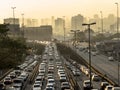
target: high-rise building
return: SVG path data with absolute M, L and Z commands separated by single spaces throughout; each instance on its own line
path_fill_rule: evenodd
M 5 20 L 4 18 L 4 23 L 7 24 L 17 24 L 18 26 L 19 22 L 19 19 L 17 18 L 13 19 L 15 18 L 6 18 Z
M 41 25 L 51 25 L 51 19 L 49 18 L 42 18 L 41 21 Z
M 92 26 L 93 31 L 97 33 L 100 32 L 98 33 L 102 33 L 102 29 L 101 22 L 102 19 L 100 18 L 98 14 L 96 14 L 92 17 L 94 18 L 89 18 L 87 22 L 91 22 L 89 23 L 95 22 L 96 24 Z
M 76 30 L 82 30 L 83 29 L 82 24 L 84 20 L 84 17 L 82 15 L 78 14 L 78 15 L 72 17 L 71 20 L 71 29 Z
M 17 18 L 7 18 L 5 19 L 4 20 L 4 24 L 8 24 L 9 31 L 8 34 L 10 37 L 17 37 L 21 36 L 20 27 L 19 23 L 19 19 Z
M 38 26 L 38 21 L 39 20 L 35 19 L 30 20 L 32 21 L 32 26 L 34 27 Z
M 63 35 L 64 29 L 64 23 L 65 21 L 61 18 L 57 18 L 55 21 L 55 32 L 53 32 L 57 35 Z
M 51 18 L 51 24 L 54 29 L 55 26 L 55 19 L 53 15 Z
M 55 19 L 53 15 L 51 18 L 51 23 L 53 30 L 53 34 L 55 31 Z
M 51 41 L 52 37 L 52 26 L 50 25 L 41 25 L 43 26 L 35 27 L 25 27 L 24 29 L 25 33 L 24 31 L 25 37 L 26 39 L 31 40 L 36 40 L 47 41 Z
M 115 22 L 109 26 L 110 30 L 108 31 L 114 34 L 115 33 L 117 33 L 117 21 L 114 20 Z M 120 23 L 120 18 L 118 19 L 119 21 Z M 119 26 L 120 28 L 120 24 L 119 22 Z
M 38 26 L 38 20 L 36 19 L 32 19 L 28 18 L 30 19 L 26 19 L 26 21 L 25 25 L 28 27 L 34 27 Z

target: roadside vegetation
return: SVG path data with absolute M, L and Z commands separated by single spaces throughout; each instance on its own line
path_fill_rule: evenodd
M 91 42 L 98 42 L 108 40 L 112 40 L 112 39 L 120 37 L 120 34 L 116 34 L 116 33 L 112 35 L 107 36 L 107 35 L 100 33 L 96 34 L 95 36 L 94 33 L 92 37 L 91 35 Z M 87 36 L 88 38 L 88 33 L 86 34 L 85 32 L 81 31 L 82 32 L 78 32 L 76 36 L 76 40 L 79 42 L 85 41 L 89 41 L 88 40 Z M 72 39 L 75 40 L 75 34 Z M 94 32 L 93 30 L 92 32 Z
M 27 51 L 26 43 L 25 42 L 24 38 L 11 38 L 8 36 L 9 28 L 8 30 L 7 25 L 3 24 L 1 24 L 0 27 L 0 68 L 1 70 L 4 69 L 12 68 L 19 64 L 19 63 L 23 62 L 24 58 L 27 53 L 26 51 Z

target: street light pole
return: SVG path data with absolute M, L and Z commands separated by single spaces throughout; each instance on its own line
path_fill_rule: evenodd
M 65 16 L 63 16 L 63 23 L 64 35 L 64 43 L 65 41 Z
M 14 38 L 15 36 L 15 16 L 14 9 L 17 7 L 11 7 L 13 10 L 13 21 L 14 33 Z
M 71 30 L 71 32 L 74 32 L 75 38 L 75 51 L 77 54 L 76 47 L 77 36 L 77 32 L 78 32 L 81 30 Z M 77 75 L 76 76 L 76 81 L 75 85 L 74 90 L 78 90 L 77 79 Z M 76 70 L 75 74 L 77 74 L 77 66 L 76 64 Z
M 90 23 L 88 24 L 81 24 L 84 26 L 88 26 L 88 32 L 89 44 L 89 64 L 90 76 L 90 88 L 92 87 L 92 83 L 91 80 L 92 82 L 91 77 L 92 77 L 91 74 L 91 44 L 90 46 L 91 42 L 90 31 L 90 29 L 91 31 L 90 26 L 95 24 L 97 23 Z
M 103 15 L 102 11 L 100 11 L 101 15 L 101 31 L 103 35 Z
M 119 10 L 118 3 L 115 3 L 117 7 L 117 30 L 118 40 L 118 44 L 119 42 Z M 118 86 L 120 81 L 119 78 L 120 78 L 119 73 L 120 68 L 119 67 L 120 66 L 119 63 L 119 54 L 117 50 L 117 55 L 118 63 Z
M 76 33 L 77 35 L 77 32 L 81 31 L 79 30 L 71 30 L 71 32 L 74 32 L 75 38 L 75 51 L 76 49 L 76 45 L 77 37 Z
M 23 36 L 24 39 L 24 13 L 20 14 L 22 15 L 22 26 L 23 32 L 22 30 L 23 34 L 22 32 Z
M 117 33 L 119 33 L 119 10 L 118 3 L 115 3 L 117 7 Z

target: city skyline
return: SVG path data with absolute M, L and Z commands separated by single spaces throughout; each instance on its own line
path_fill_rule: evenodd
M 15 17 L 20 18 L 21 18 L 21 14 L 23 13 L 25 14 L 25 18 L 38 18 L 36 19 L 43 18 L 48 18 L 52 16 L 59 17 L 65 16 L 70 17 L 75 16 L 73 15 L 79 14 L 79 13 L 88 18 L 90 18 L 94 16 L 94 14 L 96 14 L 100 15 L 100 11 L 104 12 L 103 13 L 103 17 L 109 16 L 107 15 L 110 14 L 114 14 L 116 17 L 116 7 L 115 2 L 118 2 L 118 4 L 120 0 L 89 0 L 58 0 L 51 0 L 53 1 L 47 0 L 16 0 L 3 0 L 5 1 L 1 1 L 0 6 L 0 12 L 2 12 L 0 16 L 0 19 L 8 18 L 13 16 L 12 8 L 10 7 L 16 7 L 14 11 L 15 11 Z
M 90 18 L 88 19 L 80 14 L 76 14 L 78 15 L 75 15 L 70 18 L 65 17 L 65 24 L 66 31 L 69 31 L 71 29 L 79 29 L 83 31 L 84 29 L 86 29 L 81 26 L 83 24 L 81 23 L 90 22 L 96 22 L 96 25 L 91 28 L 93 28 L 95 32 L 101 32 L 101 17 L 98 17 L 100 16 L 96 14 L 93 18 Z M 57 19 L 59 19 L 63 20 L 64 18 L 62 17 L 54 18 L 53 16 L 50 18 L 41 18 L 41 20 L 36 19 L 32 18 L 24 18 L 24 26 L 27 27 L 38 27 L 42 25 L 52 25 L 52 26 L 56 33 L 56 31 L 57 30 L 57 34 L 58 33 L 62 32 L 61 31 L 59 32 L 58 32 L 59 30 L 58 29 L 62 28 L 61 29 L 63 32 L 63 24 L 59 24 L 64 21 L 60 21 L 58 20 L 59 22 L 58 23 L 59 25 L 56 24 L 55 26 L 55 23 Z M 116 29 L 116 18 L 113 14 L 109 14 L 108 16 L 103 18 L 104 25 L 103 23 L 104 28 L 104 32 L 111 30 L 110 31 L 110 32 L 114 32 Z M 10 20 L 6 22 L 5 20 L 3 23 L 13 23 L 11 20 L 14 18 L 5 18 L 4 20 L 10 19 Z M 20 22 L 18 22 L 21 28 L 23 21 L 22 23 L 22 18 L 15 18 L 20 20 L 18 21 Z M 57 26 L 56 30 L 55 29 L 56 26 Z M 74 21 L 73 19 L 74 17 Z M 60 28 L 58 28 L 59 26 Z M 61 33 L 62 34 L 64 32 Z

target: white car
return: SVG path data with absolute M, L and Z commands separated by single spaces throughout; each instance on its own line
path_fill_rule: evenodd
M 67 80 L 66 76 L 60 76 L 60 82 L 66 82 Z
M 96 51 L 93 51 L 90 53 L 94 56 L 96 56 L 97 55 Z
M 58 75 L 60 75 L 60 73 L 65 73 L 65 71 L 63 70 L 58 70 Z
M 39 84 L 41 87 L 43 84 L 43 82 L 41 81 L 35 81 L 34 84 Z
M 37 76 L 35 80 L 38 81 L 43 81 L 43 77 L 41 76 Z
M 72 71 L 74 76 L 80 76 L 80 74 L 81 74 L 79 70 L 74 70 Z
M 106 86 L 105 90 L 112 90 L 113 86 L 111 85 L 107 85 L 109 86 Z
M 61 85 L 61 90 L 65 90 L 68 89 L 66 90 L 70 89 L 70 85 L 69 82 L 62 82 Z
M 47 83 L 46 87 L 54 87 L 54 84 L 52 83 Z
M 109 56 L 108 59 L 109 61 L 113 61 L 114 60 L 112 56 Z
M 32 90 L 41 90 L 41 88 L 40 84 L 35 84 L 34 83 L 33 88 Z
M 107 85 L 108 87 L 109 83 L 105 81 L 103 82 L 101 82 L 100 87 L 101 85 L 101 90 L 104 90 Z
M 55 85 L 55 80 L 53 79 L 48 79 L 48 84 L 53 84 L 54 87 Z
M 28 73 L 26 72 L 23 72 L 23 74 L 22 72 L 20 76 L 25 80 L 23 81 L 26 81 L 28 77 Z
M 90 85 L 90 80 L 84 80 L 83 85 L 84 90 L 91 89 L 93 88 L 92 82 L 91 84 L 91 88 Z
M 92 76 L 92 80 L 95 81 L 100 81 L 100 77 L 96 74 L 93 74 Z
M 23 85 L 23 81 L 20 79 L 17 78 L 13 80 L 13 88 L 14 86 L 16 90 L 21 90 Z
M 82 72 L 86 74 L 88 77 L 90 73 L 90 72 L 88 68 L 84 68 Z
M 54 79 L 54 77 L 52 76 L 47 76 L 47 79 Z

